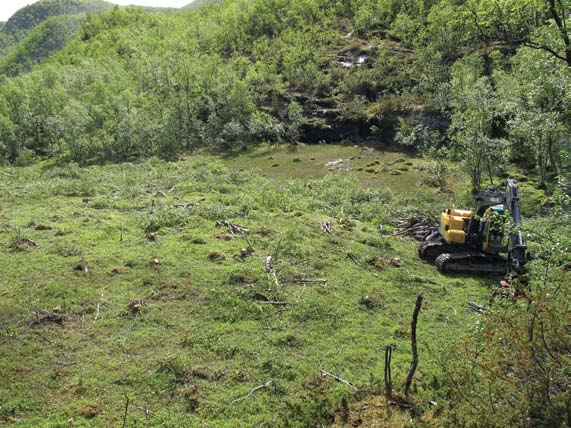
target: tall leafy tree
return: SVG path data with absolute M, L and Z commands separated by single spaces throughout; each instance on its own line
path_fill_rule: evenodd
M 470 173 L 474 190 L 478 190 L 482 186 L 483 174 L 487 173 L 491 181 L 495 172 L 505 164 L 505 143 L 501 140 L 492 138 L 496 105 L 496 98 L 489 78 L 483 75 L 483 61 L 478 55 L 472 55 L 456 62 L 452 68 L 452 91 L 455 109 L 452 118 L 452 132 L 458 157 L 464 161 Z
M 555 59 L 540 51 L 524 48 L 519 51 L 512 61 L 513 69 L 509 72 L 498 72 L 496 76 L 502 109 L 508 121 L 508 129 L 513 139 L 521 142 L 533 158 L 536 164 L 540 187 L 546 187 L 547 173 L 550 164 L 555 176 L 558 172 L 555 154 L 561 150 L 561 145 L 568 131 L 568 122 L 571 112 L 571 97 L 569 91 L 571 84 L 571 77 L 566 66 Z

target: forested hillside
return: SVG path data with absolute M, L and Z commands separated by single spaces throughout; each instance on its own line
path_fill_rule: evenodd
M 42 0 L 17 12 L 0 30 L 0 378 L 0 423 L 31 427 L 84 426 L 348 427 L 548 428 L 571 427 L 569 294 L 571 263 L 571 0 L 197 0 L 178 10 L 113 7 L 99 0 Z M 440 212 L 451 207 L 472 209 L 477 190 L 516 178 L 524 226 L 502 211 L 502 237 L 523 232 L 526 270 L 504 279 L 479 272 L 445 275 L 419 258 L 417 227 L 433 227 Z M 419 369 L 404 389 L 412 342 L 416 343 L 416 316 L 419 321 Z M 415 298 L 420 305 L 410 325 Z
M 535 2 L 533 7 L 517 2 L 488 3 L 483 1 L 450 2 L 332 1 L 234 1 L 214 5 L 198 12 L 154 15 L 136 8 L 89 15 L 77 39 L 47 63 L 27 75 L 3 81 L 0 103 L 2 154 L 9 162 L 34 153 L 66 156 L 82 164 L 107 160 L 119 161 L 150 155 L 170 157 L 199 148 L 238 149 L 263 141 L 336 141 L 369 138 L 384 142 L 393 141 L 427 151 L 436 150 L 453 157 L 461 154 L 471 169 L 476 188 L 483 172 L 505 165 L 506 158 L 519 156 L 535 164 L 543 186 L 548 173 L 555 173 L 562 158 L 570 110 L 569 71 L 569 33 L 564 21 L 569 12 L 567 3 Z M 40 33 L 10 55 L 19 58 L 7 68 L 25 67 L 44 41 Z M 8 30 L 22 20 L 20 13 L 7 24 Z

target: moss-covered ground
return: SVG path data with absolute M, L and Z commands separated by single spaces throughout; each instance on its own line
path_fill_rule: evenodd
M 433 266 L 421 262 L 416 254 L 417 242 L 398 232 L 393 225 L 400 215 L 418 207 L 436 212 L 449 204 L 452 195 L 422 184 L 433 167 L 432 161 L 391 152 L 350 146 L 314 146 L 308 147 L 267 149 L 228 158 L 198 157 L 170 163 L 154 159 L 139 163 L 82 168 L 45 162 L 27 168 L 0 168 L 0 421 L 22 427 L 193 426 L 323 426 L 340 419 L 335 410 L 382 392 L 384 348 L 393 344 L 393 377 L 396 389 L 401 389 L 410 361 L 410 322 L 417 293 L 426 295 L 418 326 L 420 361 L 412 392 L 419 401 L 434 399 L 442 374 L 438 359 L 460 338 L 475 329 L 480 317 L 467 308 L 468 301 L 485 302 L 498 278 L 440 275 Z M 448 187 L 463 200 L 465 179 L 458 168 L 449 166 Z M 357 390 L 320 375 L 321 368 L 352 382 Z M 248 235 L 231 235 L 225 221 L 250 229 Z M 333 234 L 327 234 L 320 227 L 324 219 L 331 222 Z M 271 255 L 275 277 L 263 266 Z

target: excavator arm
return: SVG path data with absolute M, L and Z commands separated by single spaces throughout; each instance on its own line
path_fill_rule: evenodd
M 485 239 L 480 232 L 481 221 L 487 209 L 493 206 L 504 204 L 506 199 L 505 183 L 502 183 L 483 190 L 476 196 L 474 210 L 466 231 L 466 245 L 473 249 L 481 249 Z
M 516 274 L 522 273 L 525 264 L 527 260 L 526 249 L 523 237 L 522 230 L 521 214 L 520 210 L 518 189 L 514 179 L 508 179 L 507 182 L 504 205 L 508 209 L 511 218 L 514 224 L 514 230 L 510 231 L 509 235 L 508 250 L 508 258 L 511 269 L 515 271 Z

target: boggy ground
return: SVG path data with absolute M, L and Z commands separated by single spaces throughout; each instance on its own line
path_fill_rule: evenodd
M 384 347 L 393 345 L 393 377 L 396 389 L 401 389 L 410 361 L 410 321 L 417 293 L 426 294 L 418 326 L 420 361 L 412 393 L 423 404 L 435 396 L 441 374 L 438 359 L 454 342 L 477 327 L 480 317 L 466 306 L 470 300 L 485 303 L 497 278 L 445 277 L 416 257 L 417 242 L 398 232 L 392 224 L 403 214 L 419 208 L 437 212 L 449 204 L 454 190 L 457 200 L 466 200 L 462 170 L 450 165 L 445 191 L 422 184 L 431 181 L 433 161 L 392 152 L 349 146 L 315 146 L 269 149 L 221 159 L 201 155 L 170 163 L 154 159 L 139 163 L 82 168 L 45 162 L 28 168 L 1 168 L 0 218 L 0 421 L 22 427 L 103 426 L 316 426 L 355 421 L 342 414 L 382 392 Z M 355 389 L 320 374 L 321 368 L 353 383 Z M 386 417 L 386 426 L 401 426 L 403 415 Z M 231 233 L 228 223 L 249 229 L 248 234 Z M 322 231 L 322 221 L 330 221 L 332 234 Z

